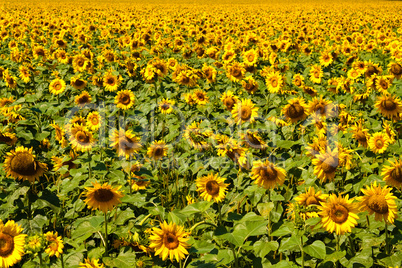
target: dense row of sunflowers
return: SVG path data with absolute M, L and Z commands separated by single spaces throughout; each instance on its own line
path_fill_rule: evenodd
M 0 155 L 0 267 L 202 267 L 288 267 L 377 266 L 396 267 L 402 263 L 402 222 L 398 220 L 402 185 L 401 137 L 402 133 L 402 81 L 401 4 L 392 2 L 370 4 L 292 5 L 236 5 L 232 6 L 142 5 L 114 4 L 116 10 L 101 2 L 97 8 L 72 4 L 60 6 L 24 3 L 3 5 L 0 20 Z

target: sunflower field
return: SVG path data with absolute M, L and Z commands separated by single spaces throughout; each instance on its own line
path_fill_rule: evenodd
M 395 1 L 269 1 L 264 3 L 256 1 L 124 1 L 13 1 L 0 4 L 0 267 L 120 267 L 386 267 L 399 267 L 402 263 L 402 220 L 399 216 L 402 205 L 402 3 Z

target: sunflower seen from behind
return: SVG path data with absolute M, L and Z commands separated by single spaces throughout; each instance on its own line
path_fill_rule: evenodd
M 397 207 L 395 201 L 396 197 L 391 193 L 391 189 L 386 186 L 382 187 L 375 182 L 370 186 L 366 186 L 366 189 L 361 189 L 363 196 L 356 198 L 360 201 L 359 208 L 362 211 L 368 211 L 370 215 L 375 214 L 375 221 L 381 221 L 383 220 L 389 223 L 393 224 L 398 212 Z
M 337 235 L 341 235 L 351 231 L 353 227 L 357 226 L 357 219 L 359 219 L 358 213 L 358 209 L 356 203 L 353 203 L 353 199 L 349 199 L 349 194 L 344 197 L 340 195 L 331 194 L 326 202 L 321 202 L 320 211 L 318 214 L 321 218 L 321 222 L 323 226 L 327 231 L 331 233 L 335 232 Z
M 272 189 L 283 184 L 285 180 L 287 173 L 283 168 L 279 167 L 267 160 L 264 161 L 258 160 L 253 162 L 251 174 L 251 178 L 256 181 L 254 183 L 266 189 Z
M 227 189 L 227 188 L 229 184 L 224 183 L 225 180 L 226 179 L 218 176 L 220 175 L 211 173 L 209 175 L 198 178 L 197 178 L 196 182 L 197 190 L 200 194 L 201 198 L 202 198 L 207 201 L 211 201 L 213 199 L 215 203 L 216 202 L 222 202 L 225 197 Z
M 33 148 L 26 148 L 22 146 L 18 146 L 15 150 L 8 152 L 4 162 L 4 166 L 7 176 L 12 177 L 18 180 L 27 180 L 31 183 L 40 178 L 47 170 L 47 164 L 37 161 L 35 156 L 32 152 Z
M 105 183 L 102 185 L 96 182 L 92 182 L 92 187 L 85 187 L 86 191 L 84 194 L 86 197 L 85 202 L 89 209 L 93 209 L 93 210 L 97 209 L 102 211 L 106 213 L 111 210 L 120 203 L 121 203 L 120 199 L 124 196 L 120 190 L 121 186 L 113 187 L 107 183 Z
M 168 224 L 165 220 L 164 222 L 160 224 L 160 228 L 153 227 L 149 239 L 151 243 L 149 247 L 155 251 L 155 256 L 159 255 L 159 256 L 163 261 L 169 258 L 172 263 L 174 259 L 178 262 L 185 258 L 185 256 L 189 254 L 187 250 L 190 246 L 187 242 L 189 240 L 188 233 L 184 231 L 184 227 L 177 225 L 173 223 Z
M 23 254 L 24 256 L 24 251 L 25 239 L 27 235 L 21 233 L 23 230 L 20 225 L 16 224 L 13 220 L 6 221 L 8 222 L 4 224 L 0 218 L 0 267 L 8 268 L 21 261 Z

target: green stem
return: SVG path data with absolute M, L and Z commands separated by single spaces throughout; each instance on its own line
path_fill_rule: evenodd
M 42 265 L 43 262 L 41 252 L 38 252 L 39 260 L 40 267 L 42 267 L 43 263 Z
M 107 212 L 104 212 L 105 220 L 104 218 L 105 226 L 105 256 L 108 257 L 108 238 L 107 223 Z
M 348 237 L 350 245 L 352 256 L 355 256 L 356 252 L 355 251 L 353 240 L 350 234 Z
M 61 264 L 62 268 L 64 268 L 64 263 L 63 254 L 60 255 L 61 260 Z
M 235 251 L 234 247 L 231 243 L 230 245 L 234 256 L 235 262 L 235 266 L 233 267 L 238 268 L 239 266 L 239 264 L 236 252 Z
M 339 239 L 340 241 L 339 235 L 335 234 L 336 242 L 336 252 L 340 252 L 340 243 Z M 336 266 L 339 267 L 340 267 L 340 263 L 338 259 L 336 262 Z
M 303 268 L 304 268 L 304 256 L 303 241 L 303 236 L 302 234 L 300 238 L 301 240 L 301 245 L 300 247 L 301 251 L 302 265 L 301 263 L 302 267 Z
M 385 221 L 385 244 L 386 242 L 385 247 L 385 249 L 386 255 L 390 255 L 389 244 L 389 239 L 388 224 L 386 220 Z
M 218 202 L 219 217 L 219 223 L 218 224 L 219 226 L 222 225 L 222 216 L 221 209 L 222 207 L 220 203 Z
M 88 172 L 89 170 L 88 177 L 89 181 L 92 177 L 91 164 L 91 155 L 89 151 L 88 152 L 88 162 L 89 160 L 88 165 Z
M 272 239 L 271 234 L 272 230 L 271 225 L 271 211 L 269 211 L 268 214 L 268 240 L 271 241 Z M 268 192 L 268 205 L 271 201 L 271 189 L 269 189 Z

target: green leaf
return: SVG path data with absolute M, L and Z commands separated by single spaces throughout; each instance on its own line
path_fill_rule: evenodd
M 333 252 L 333 253 L 326 256 L 325 261 L 329 261 L 335 263 L 346 255 L 346 251 L 339 251 L 337 252 Z
M 268 218 L 269 213 L 273 210 L 274 206 L 274 203 L 272 202 L 268 203 L 260 203 L 257 205 L 257 209 L 261 216 Z
M 284 226 L 280 228 L 271 233 L 272 236 L 284 236 L 292 233 L 292 231 L 288 226 Z
M 256 254 L 256 256 L 258 256 L 262 258 L 264 258 L 269 252 L 277 250 L 279 246 L 278 242 L 274 241 L 264 242 L 266 241 L 258 241 L 254 243 L 253 247 Z
M 136 267 L 136 256 L 134 252 L 121 252 L 116 258 L 106 257 L 102 258 L 102 262 L 108 267 L 130 268 L 135 267 Z
M 287 250 L 289 250 L 290 251 L 300 247 L 301 240 L 300 242 L 300 237 L 296 236 L 290 236 L 292 237 L 282 239 L 281 242 L 280 249 L 279 247 L 279 252 L 283 252 Z
M 127 221 L 132 218 L 135 218 L 135 216 L 132 210 L 131 209 L 127 209 L 127 210 L 119 212 L 116 219 L 114 223 L 117 225 L 122 225 L 126 223 L 126 221 Z
M 326 255 L 326 248 L 325 244 L 321 241 L 317 241 L 319 240 L 315 241 L 310 245 L 304 247 L 304 249 L 305 253 L 306 253 L 312 257 L 319 259 L 324 259 Z
M 200 202 L 194 203 L 187 206 L 180 211 L 180 213 L 188 216 L 196 213 L 205 212 L 213 203 L 214 202 L 202 201 Z
M 180 213 L 179 210 L 176 209 L 176 210 L 169 212 L 168 216 L 168 220 L 171 222 L 173 222 L 180 225 L 181 224 L 187 219 L 187 215 Z

